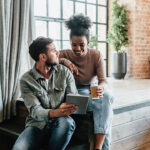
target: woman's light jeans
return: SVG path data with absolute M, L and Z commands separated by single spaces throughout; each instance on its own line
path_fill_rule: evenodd
M 108 92 L 105 92 L 102 98 L 96 99 L 92 99 L 90 95 L 89 94 L 90 90 L 90 86 L 88 85 L 79 85 L 77 86 L 78 92 L 79 94 L 84 95 L 89 95 L 90 97 L 88 105 L 88 110 L 86 111 L 91 111 L 93 112 L 94 128 L 94 133 L 96 134 L 100 133 L 102 134 L 106 134 L 104 142 L 102 148 L 102 150 L 110 150 L 111 140 L 111 130 L 113 114 L 112 108 L 112 104 L 114 99 L 111 93 L 107 91 Z

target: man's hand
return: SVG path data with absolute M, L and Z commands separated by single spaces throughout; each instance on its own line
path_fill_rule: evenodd
M 70 71 L 74 74 L 74 72 L 77 76 L 78 74 L 78 69 L 74 64 L 70 64 L 68 67 Z
M 51 109 L 49 116 L 50 114 L 50 118 L 54 118 L 64 116 L 68 116 L 72 114 L 72 113 L 78 109 L 78 107 L 73 104 L 63 103 L 62 103 L 58 109 L 52 110 Z

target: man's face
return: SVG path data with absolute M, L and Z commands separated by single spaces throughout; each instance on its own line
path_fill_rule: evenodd
M 50 66 L 55 65 L 59 63 L 59 52 L 57 51 L 55 46 L 54 43 L 50 43 L 52 44 L 47 45 L 47 49 L 48 49 L 46 53 L 47 58 L 46 62 L 45 62 L 47 66 Z
M 72 49 L 76 56 L 81 56 L 85 54 L 86 52 L 87 54 L 87 47 L 88 49 L 89 40 L 88 42 L 85 36 L 72 36 L 71 41 L 71 43 Z

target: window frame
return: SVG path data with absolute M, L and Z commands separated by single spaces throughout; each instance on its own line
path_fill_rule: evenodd
M 85 4 L 85 15 L 87 15 L 87 7 L 88 5 L 92 5 L 96 6 L 96 22 L 94 22 L 92 23 L 96 25 L 96 35 L 98 35 L 98 25 L 105 25 L 106 27 L 106 36 L 107 38 L 108 26 L 108 0 L 106 0 L 106 5 L 99 4 L 99 0 L 96 0 L 96 3 L 91 3 L 86 1 L 88 0 L 80 1 L 82 0 L 69 0 L 67 1 L 72 1 L 73 3 L 73 14 L 77 13 L 76 12 L 76 3 L 81 3 Z M 63 0 L 60 0 L 60 18 L 49 17 L 49 0 L 46 0 L 46 16 L 34 16 L 36 22 L 37 21 L 44 21 L 46 22 L 46 26 L 47 30 L 46 36 L 49 37 L 49 22 L 59 22 L 60 24 L 60 40 L 56 39 L 55 40 L 56 42 L 60 41 L 60 49 L 63 49 L 63 41 L 70 41 L 68 40 L 64 40 L 63 37 L 63 24 L 65 20 L 63 17 Z M 102 23 L 98 22 L 98 7 L 102 7 L 106 8 L 106 23 Z M 106 44 L 106 58 L 104 60 L 106 64 L 106 75 L 108 78 L 108 60 L 109 62 L 108 57 L 108 43 L 106 41 L 102 41 L 98 40 L 98 43 L 102 43 Z

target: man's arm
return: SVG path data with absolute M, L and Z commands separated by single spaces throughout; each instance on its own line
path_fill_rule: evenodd
M 74 104 L 72 104 L 62 103 L 58 109 L 46 109 L 42 107 L 40 102 L 38 98 L 34 93 L 29 87 L 27 83 L 25 82 L 27 81 L 21 80 L 20 83 L 22 96 L 24 100 L 26 106 L 32 118 L 33 118 L 38 121 L 47 121 L 51 118 L 54 118 L 63 116 L 67 116 L 73 113 L 77 108 Z
M 59 108 L 55 110 L 51 110 L 50 113 L 51 118 L 57 117 L 62 115 L 64 116 L 68 116 L 72 114 L 72 113 L 78 109 L 78 107 L 73 104 L 63 103 L 62 103 Z M 64 93 L 68 94 L 72 94 L 70 93 L 75 94 L 79 93 L 77 91 L 77 89 L 75 83 L 75 82 L 74 78 L 72 74 L 69 70 L 70 69 L 65 68 L 66 74 L 66 85 L 67 83 L 66 92 Z
M 67 85 L 66 90 L 66 94 L 78 94 L 78 93 L 75 82 L 73 75 L 70 71 L 71 70 L 67 70 L 67 74 L 66 77 L 67 75 L 66 79 L 66 83 Z
M 23 99 L 24 99 L 24 102 L 32 118 L 33 118 L 38 121 L 45 121 L 43 120 L 48 121 L 49 119 L 49 111 L 52 109 L 47 109 L 43 108 L 38 98 L 35 93 L 31 90 L 29 86 L 26 82 L 25 80 L 21 80 L 20 83 L 21 94 Z
M 62 103 L 58 109 L 52 110 L 51 110 L 49 114 L 50 116 L 50 118 L 54 118 L 62 116 L 68 116 L 72 114 L 72 113 L 78 109 L 78 107 L 73 104 L 63 103 Z

